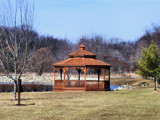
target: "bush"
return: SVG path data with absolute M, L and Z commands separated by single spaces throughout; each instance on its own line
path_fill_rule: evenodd
M 12 84 L 0 84 L 0 92 L 13 92 L 14 88 L 14 85 Z
M 22 92 L 31 92 L 46 91 L 52 91 L 53 89 L 53 85 L 38 84 L 31 84 L 27 83 L 29 84 L 22 84 Z M 14 84 L 0 84 L 0 92 L 13 92 L 14 88 Z

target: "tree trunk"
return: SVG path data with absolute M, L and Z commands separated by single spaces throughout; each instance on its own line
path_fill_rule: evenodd
M 18 104 L 16 105 L 20 105 L 20 98 L 21 86 L 21 79 L 18 79 Z
M 16 96 L 17 86 L 17 81 L 14 81 L 14 100 L 16 100 Z
M 155 77 L 155 83 L 154 90 L 157 91 L 157 74 Z

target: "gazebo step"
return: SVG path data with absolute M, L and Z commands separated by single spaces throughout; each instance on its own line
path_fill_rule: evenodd
M 105 91 L 105 89 L 99 88 L 100 89 L 96 88 L 98 89 L 87 88 L 86 91 Z
M 54 91 L 56 92 L 65 91 L 85 91 L 84 87 L 65 87 L 64 89 L 62 88 L 54 88 L 53 92 Z
M 54 88 L 53 91 L 56 92 L 63 91 L 63 89 L 61 88 Z
M 84 87 L 65 87 L 64 90 L 85 90 Z
M 84 89 L 84 87 L 65 87 L 65 89 Z
M 104 90 L 104 88 L 92 87 L 87 87 L 87 89 L 85 90 L 85 88 L 83 87 L 65 87 L 64 90 L 61 86 L 61 88 L 54 88 L 53 91 L 108 91 L 111 90 L 109 88 L 105 88 Z

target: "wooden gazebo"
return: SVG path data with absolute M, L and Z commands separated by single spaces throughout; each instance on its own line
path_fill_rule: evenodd
M 86 50 L 85 51 L 85 47 L 82 43 L 79 48 L 80 48 L 79 50 L 68 55 L 71 57 L 65 60 L 54 64 L 54 89 L 52 90 L 57 91 L 65 91 L 69 90 L 72 91 L 76 90 L 87 91 L 93 90 L 91 91 L 97 91 L 102 90 L 100 91 L 110 90 L 110 69 L 111 65 L 109 64 L 96 59 L 96 55 Z M 78 78 L 75 80 L 67 80 L 66 77 L 66 71 L 70 69 L 76 69 L 78 73 Z M 95 69 L 97 72 L 97 80 L 87 80 L 87 71 L 90 69 Z M 84 73 L 84 77 L 81 81 L 80 77 L 82 70 Z M 103 77 L 101 81 L 100 79 L 100 75 L 101 71 L 103 73 Z M 56 73 L 58 76 L 58 73 L 59 73 L 59 80 L 57 80 Z M 57 73 L 57 70 L 61 71 Z M 107 76 L 109 77 L 106 77 Z

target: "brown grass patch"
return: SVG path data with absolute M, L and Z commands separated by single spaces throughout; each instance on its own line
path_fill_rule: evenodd
M 160 113 L 159 115 L 160 109 L 160 94 L 152 94 L 153 89 L 138 89 L 134 90 L 115 91 L 99 92 L 25 92 L 21 94 L 22 98 L 21 103 L 25 106 L 16 106 L 17 102 L 12 100 L 13 95 L 10 93 L 0 93 L 0 116 L 1 120 L 11 119 L 22 120 L 36 120 L 34 119 L 43 120 L 53 120 L 51 119 L 57 120 L 68 119 L 75 120 L 79 120 L 81 119 L 86 120 L 90 119 L 97 120 L 115 120 L 117 119 L 122 120 L 126 119 L 130 120 L 145 119 L 145 120 L 158 119 L 160 118 Z

